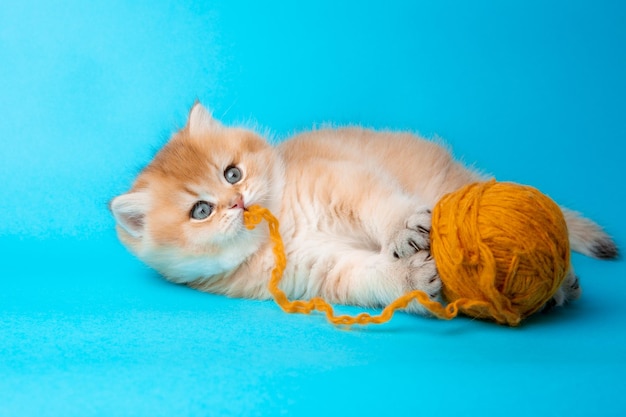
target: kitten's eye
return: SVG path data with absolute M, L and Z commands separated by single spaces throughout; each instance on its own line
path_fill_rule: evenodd
M 191 218 L 198 220 L 203 220 L 209 217 L 212 213 L 214 208 L 213 205 L 205 201 L 197 201 L 194 205 L 190 213 Z
M 240 181 L 242 177 L 242 173 L 240 169 L 235 166 L 228 166 L 224 172 L 224 176 L 227 181 L 231 184 L 234 184 Z

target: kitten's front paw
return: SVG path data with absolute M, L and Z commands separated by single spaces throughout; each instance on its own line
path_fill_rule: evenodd
M 425 292 L 433 300 L 441 301 L 441 295 L 442 283 L 437 270 L 434 260 L 429 251 L 423 250 L 401 262 L 409 262 L 411 272 L 408 277 L 408 291 L 415 290 L 419 290 Z M 417 302 L 413 302 L 407 307 L 407 311 L 423 314 L 428 314 L 428 310 Z
M 404 228 L 397 232 L 392 239 L 390 246 L 390 251 L 393 256 L 398 259 L 409 257 L 422 250 L 430 249 L 430 241 L 431 212 L 428 208 L 422 208 L 408 218 Z

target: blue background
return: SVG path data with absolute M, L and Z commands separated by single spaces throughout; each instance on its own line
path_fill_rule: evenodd
M 386 326 L 337 330 L 318 316 L 289 316 L 271 302 L 229 299 L 166 283 L 138 262 L 117 242 L 106 202 L 127 189 L 138 171 L 177 128 L 183 126 L 188 109 L 198 97 L 225 123 L 254 123 L 279 139 L 326 122 L 412 130 L 446 139 L 459 158 L 503 179 L 534 185 L 561 203 L 598 221 L 624 246 L 626 106 L 626 3 L 618 1 L 389 1 L 383 2 L 319 0 L 308 2 L 200 1 L 4 1 L 0 12 L 0 416 L 346 415 L 423 414 L 616 416 L 626 414 L 626 268 L 623 261 L 603 262 L 575 255 L 574 263 L 584 288 L 583 299 L 553 314 L 536 316 L 516 330 L 464 318 L 446 322 L 398 313 Z

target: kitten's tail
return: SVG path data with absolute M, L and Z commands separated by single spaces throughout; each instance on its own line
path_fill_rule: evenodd
M 600 259 L 615 259 L 619 257 L 619 250 L 613 240 L 600 226 L 576 212 L 568 209 L 562 208 L 563 213 L 568 227 L 570 244 L 572 250 L 588 256 Z

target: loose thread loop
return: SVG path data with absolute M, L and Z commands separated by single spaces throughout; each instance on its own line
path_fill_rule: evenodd
M 393 316 L 396 310 L 405 308 L 414 300 L 419 302 L 437 317 L 445 319 L 453 319 L 459 312 L 458 304 L 463 304 L 464 300 L 459 300 L 445 307 L 438 302 L 431 300 L 425 292 L 415 290 L 403 295 L 384 308 L 380 315 L 372 316 L 367 313 L 361 313 L 356 316 L 342 315 L 335 315 L 333 307 L 321 297 L 315 297 L 309 300 L 298 300 L 290 301 L 286 295 L 279 287 L 286 264 L 286 260 L 283 243 L 279 231 L 279 222 L 268 209 L 257 205 L 252 205 L 244 213 L 244 223 L 248 229 L 254 229 L 263 219 L 267 220 L 271 240 L 273 244 L 273 252 L 275 259 L 275 263 L 268 286 L 269 290 L 277 304 L 287 313 L 309 314 L 315 310 L 325 314 L 328 321 L 336 325 L 350 325 L 381 324 L 389 321 Z

